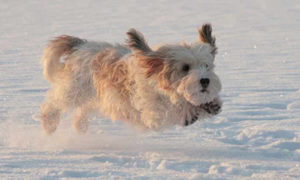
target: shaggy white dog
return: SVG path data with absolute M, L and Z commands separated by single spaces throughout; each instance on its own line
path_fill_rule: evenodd
M 60 36 L 49 43 L 44 52 L 42 60 L 44 68 L 44 76 L 51 84 L 51 88 L 47 93 L 46 100 L 41 106 L 42 125 L 46 134 L 51 134 L 56 130 L 59 123 L 61 114 L 74 109 L 73 122 L 74 128 L 80 133 L 86 132 L 88 127 L 88 114 L 96 110 L 102 114 L 109 117 L 113 120 L 120 120 L 144 129 L 160 130 L 175 124 L 186 126 L 192 124 L 197 120 L 213 116 L 220 112 L 221 106 L 219 95 L 221 88 L 220 80 L 214 72 L 214 60 L 216 52 L 215 38 L 211 35 L 212 29 L 210 24 L 204 24 L 199 31 L 199 42 L 189 45 L 183 43 L 179 45 L 163 45 L 154 50 L 149 47 L 142 34 L 134 29 L 130 29 L 127 34 L 128 38 L 127 45 L 113 44 L 102 42 L 92 42 L 69 36 Z

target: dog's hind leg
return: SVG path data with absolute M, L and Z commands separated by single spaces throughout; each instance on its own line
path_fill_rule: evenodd
M 81 106 L 76 109 L 73 118 L 73 127 L 77 133 L 81 133 L 79 134 L 85 133 L 88 129 L 88 118 L 89 114 L 93 111 L 93 109 L 90 103 L 86 103 L 86 104 Z
M 42 105 L 41 106 L 41 114 L 42 126 L 45 133 L 49 135 L 50 134 L 51 134 L 56 130 L 59 123 L 60 119 L 61 110 L 54 105 L 55 104 L 50 103 L 46 103 Z

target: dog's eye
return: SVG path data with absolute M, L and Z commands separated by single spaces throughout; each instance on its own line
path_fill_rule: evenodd
M 186 64 L 184 64 L 182 68 L 182 71 L 187 72 L 190 70 L 190 65 Z
M 209 68 L 211 67 L 207 64 L 202 64 L 201 67 L 206 69 L 207 70 L 211 69 Z

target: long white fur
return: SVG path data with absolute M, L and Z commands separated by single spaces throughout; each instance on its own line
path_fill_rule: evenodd
M 118 44 L 114 45 L 104 42 L 91 42 L 68 36 L 62 36 L 52 41 L 46 48 L 42 60 L 44 68 L 44 76 L 51 84 L 51 88 L 47 93 L 46 100 L 41 106 L 41 111 L 42 125 L 45 133 L 50 134 L 55 131 L 59 123 L 61 114 L 74 111 L 73 116 L 73 125 L 76 131 L 81 133 L 87 131 L 88 125 L 88 116 L 92 111 L 96 111 L 111 118 L 113 120 L 120 120 L 145 130 L 149 129 L 158 130 L 175 125 L 188 125 L 186 121 L 191 121 L 196 115 L 198 119 L 203 119 L 216 114 L 209 113 L 205 110 L 204 105 L 209 103 L 215 105 L 221 106 L 221 102 L 218 95 L 221 89 L 221 84 L 219 79 L 213 71 L 215 54 L 211 52 L 215 47 L 206 42 L 201 42 L 190 45 L 163 45 L 152 51 L 149 47 L 142 47 L 145 49 L 149 48 L 152 54 L 157 53 L 163 62 L 163 69 L 149 77 L 145 76 L 145 67 L 141 66 L 140 61 L 147 61 L 147 54 L 136 50 L 136 47 L 130 47 Z M 201 78 L 210 78 L 210 83 L 205 93 L 200 92 L 202 88 L 199 82 Z M 181 75 L 181 65 L 187 62 L 191 67 L 190 71 L 185 75 Z M 144 40 L 140 32 L 137 36 Z M 165 75 L 169 72 L 169 76 Z

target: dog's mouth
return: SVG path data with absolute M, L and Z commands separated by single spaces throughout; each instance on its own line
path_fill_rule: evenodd
M 203 93 L 209 93 L 209 91 L 205 88 L 204 88 L 200 91 Z

